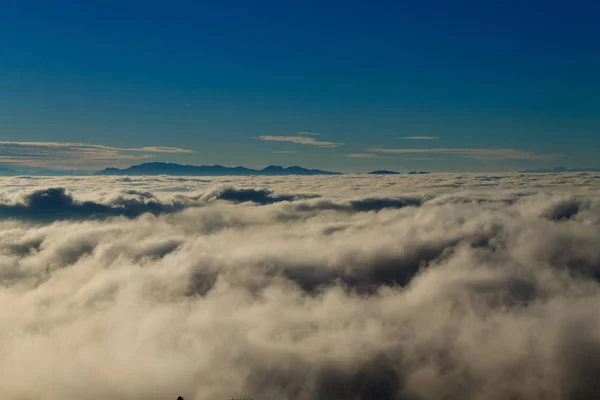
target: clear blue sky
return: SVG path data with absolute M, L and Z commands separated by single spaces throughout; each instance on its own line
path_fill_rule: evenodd
M 0 0 L 0 163 L 15 166 L 30 165 L 57 168 L 89 168 L 130 165 L 146 161 L 170 161 L 184 163 L 259 166 L 278 164 L 361 172 L 376 169 L 451 171 L 500 171 L 553 166 L 600 167 L 600 4 L 596 1 L 349 1 L 230 1 L 56 1 Z M 82 143 L 90 146 L 67 145 L 63 143 Z

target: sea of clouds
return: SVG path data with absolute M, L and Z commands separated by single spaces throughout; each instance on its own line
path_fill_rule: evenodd
M 174 400 L 179 394 L 187 400 L 250 398 L 255 400 L 450 399 L 586 399 L 600 398 L 600 173 L 548 175 L 522 174 L 479 175 L 453 174 L 378 176 L 354 175 L 306 177 L 140 177 L 0 178 L 0 398 L 8 400 Z

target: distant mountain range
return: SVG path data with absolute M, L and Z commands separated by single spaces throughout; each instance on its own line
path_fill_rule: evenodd
M 342 173 L 315 169 L 308 169 L 298 166 L 286 167 L 271 165 L 262 169 L 253 169 L 240 166 L 236 167 L 227 167 L 219 165 L 204 165 L 198 166 L 159 162 L 152 162 L 132 166 L 124 169 L 114 168 L 107 168 L 100 171 L 78 170 L 57 170 L 27 167 L 12 168 L 0 166 L 0 176 L 48 176 L 113 175 L 135 175 L 139 176 L 148 175 L 202 176 L 247 176 L 270 175 L 274 176 L 297 175 L 338 175 Z M 581 172 L 600 172 L 600 168 L 575 168 L 557 167 L 550 169 L 531 169 L 519 171 L 519 173 L 558 173 Z M 396 175 L 402 173 L 389 170 L 376 170 L 366 174 L 373 175 Z M 409 175 L 431 173 L 426 171 L 410 171 Z
M 0 176 L 74 176 L 97 175 L 105 176 L 116 175 L 120 176 L 127 175 L 139 176 L 152 175 L 197 176 L 250 176 L 269 175 L 274 176 L 297 175 L 339 175 L 343 173 L 314 169 L 308 169 L 298 166 L 286 167 L 271 165 L 262 169 L 253 169 L 240 166 L 236 167 L 227 167 L 219 165 L 204 165 L 198 166 L 159 162 L 152 162 L 132 166 L 124 169 L 114 168 L 107 168 L 100 171 L 78 170 L 56 170 L 27 167 L 11 168 L 0 166 Z M 388 170 L 377 170 L 367 173 L 371 175 L 396 175 L 402 173 Z M 407 174 L 427 174 L 430 172 L 422 172 L 414 171 Z
M 600 172 L 600 168 L 576 168 L 556 167 L 558 168 L 550 169 L 536 169 L 519 171 L 519 172 L 524 173 L 555 173 L 578 172 Z
M 227 167 L 219 165 L 210 166 L 206 165 L 202 166 L 184 165 L 169 163 L 153 162 L 155 163 L 145 163 L 127 168 L 123 169 L 113 168 L 109 168 L 96 172 L 95 175 L 165 175 L 192 176 L 230 176 L 234 175 L 238 176 L 261 175 L 337 175 L 341 173 L 320 170 L 316 169 L 308 169 L 296 166 L 286 167 L 276 166 L 272 165 L 260 170 L 252 169 L 244 167 Z

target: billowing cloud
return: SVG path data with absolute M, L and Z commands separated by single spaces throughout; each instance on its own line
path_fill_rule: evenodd
M 324 141 L 319 141 L 315 139 L 310 137 L 296 136 L 263 136 L 265 135 L 259 137 L 260 140 L 268 141 L 287 142 L 298 144 L 327 148 L 339 147 L 344 145 L 344 143 L 340 143 Z
M 63 169 L 70 169 L 74 168 L 89 169 L 115 162 L 143 160 L 154 157 L 154 153 L 195 153 L 195 151 L 174 147 L 151 147 L 125 148 L 79 143 L 57 142 L 0 142 L 0 162 L 17 166 L 40 167 L 47 167 Z M 152 153 L 139 155 L 135 153 Z
M 556 157 L 556 155 L 539 154 L 528 151 L 524 151 L 507 148 L 426 148 L 422 149 L 406 148 L 370 148 L 366 151 L 377 153 L 388 154 L 448 154 L 483 160 L 518 159 L 547 159 Z
M 117 196 L 104 203 L 89 201 L 77 201 L 63 188 L 47 188 L 24 194 L 22 199 L 12 203 L 0 204 L 0 219 L 16 219 L 38 221 L 51 221 L 65 219 L 90 219 L 122 216 L 133 218 L 145 213 L 158 214 L 179 211 L 185 208 L 190 202 L 173 201 L 166 203 L 161 202 L 151 193 L 132 190 L 124 190 Z
M 279 202 L 290 202 L 296 200 L 319 197 L 318 195 L 302 194 L 289 195 L 283 194 L 276 194 L 267 189 L 247 188 L 238 188 L 227 186 L 213 187 L 206 193 L 202 194 L 199 198 L 204 201 L 208 202 L 216 200 L 223 200 L 230 201 L 234 203 L 238 203 L 251 202 L 257 204 L 271 204 Z
M 450 174 L 374 176 L 358 175 L 303 177 L 223 177 L 211 179 L 159 177 L 0 178 L 0 210 L 14 215 L 0 220 L 0 303 L 0 396 L 4 399 L 159 400 L 183 397 L 187 400 L 242 398 L 307 400 L 380 399 L 592 399 L 600 396 L 596 378 L 600 372 L 600 175 L 592 173 L 561 174 Z M 53 212 L 57 219 L 30 218 L 31 214 Z

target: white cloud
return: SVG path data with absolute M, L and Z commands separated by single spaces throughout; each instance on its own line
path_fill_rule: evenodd
M 259 137 L 259 139 L 264 141 L 268 141 L 289 142 L 297 144 L 307 145 L 325 148 L 330 148 L 339 147 L 344 145 L 344 143 L 340 143 L 324 141 L 318 141 L 313 138 L 298 136 L 266 136 L 264 135 Z
M 272 399 L 417 399 L 598 398 L 600 393 L 595 381 L 600 363 L 600 284 L 600 175 L 576 174 L 438 174 L 415 176 L 226 177 L 210 179 L 167 177 L 0 178 L 0 374 L 2 399 L 171 399 L 202 400 L 245 397 Z M 47 222 L 29 220 L 36 213 L 51 217 Z M 51 186 L 70 188 L 67 192 L 47 191 Z M 322 197 L 306 198 L 312 192 Z
M 370 159 L 391 159 L 395 157 L 393 157 L 380 155 L 379 154 L 367 153 L 354 153 L 352 154 L 347 154 L 344 156 L 349 158 Z
M 296 134 L 301 135 L 318 136 L 322 135 L 320 133 L 306 132 L 296 132 Z
M 282 154 L 294 154 L 298 153 L 298 151 L 290 150 L 275 150 L 271 152 L 273 153 Z
M 156 147 L 148 146 L 150 147 L 132 148 L 115 148 L 115 150 L 124 151 L 139 151 L 159 153 L 197 153 L 196 151 L 185 149 L 174 147 Z
M 23 166 L 66 169 L 80 168 L 85 169 L 90 169 L 105 165 L 112 162 L 133 161 L 151 158 L 158 153 L 195 153 L 195 151 L 174 147 L 153 147 L 125 148 L 79 143 L 57 142 L 5 142 L 0 142 L 0 162 L 17 166 Z M 136 155 L 141 152 L 150 154 Z
M 396 139 L 411 140 L 434 140 L 439 138 L 435 136 L 407 136 L 405 137 L 399 137 Z
M 366 151 L 377 153 L 390 154 L 445 154 L 458 155 L 470 158 L 483 160 L 506 159 L 546 159 L 555 158 L 557 155 L 536 154 L 538 153 L 507 148 L 427 148 L 421 149 L 399 148 L 370 148 Z

